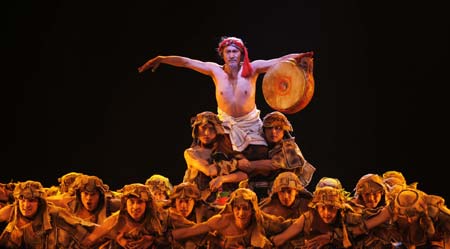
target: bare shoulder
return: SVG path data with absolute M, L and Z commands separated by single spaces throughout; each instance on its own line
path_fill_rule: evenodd
M 191 159 L 191 160 L 208 159 L 211 155 L 211 149 L 207 148 L 202 148 L 198 146 L 194 146 L 196 147 L 189 148 L 185 150 L 184 155 L 186 160 Z
M 212 62 L 210 66 L 212 72 L 214 77 L 218 78 L 218 79 L 222 78 L 227 77 L 227 75 L 222 65 L 215 63 Z

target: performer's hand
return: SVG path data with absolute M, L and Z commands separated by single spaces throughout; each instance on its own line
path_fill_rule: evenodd
M 124 248 L 129 248 L 127 247 L 128 245 L 128 240 L 123 237 L 124 235 L 124 233 L 119 233 L 117 237 L 116 236 L 116 241 L 120 246 Z
M 327 233 L 327 234 L 318 235 L 313 238 L 309 240 L 305 240 L 305 247 L 308 249 L 317 249 L 321 248 L 326 245 L 330 243 L 331 239 L 331 234 Z
M 155 57 L 146 62 L 145 64 L 138 68 L 139 73 L 141 73 L 149 69 L 150 68 L 152 68 L 152 72 L 154 72 L 160 64 L 160 57 L 158 56 L 156 57 Z
M 271 237 L 270 236 L 270 240 L 276 248 L 277 247 L 278 247 L 284 244 L 286 242 L 280 237 L 282 236 L 276 235 Z
M 222 186 L 223 182 L 222 176 L 219 176 L 213 179 L 209 182 L 210 190 L 213 191 L 217 190 Z
M 89 238 L 89 237 L 90 236 L 86 237 L 82 240 L 80 244 L 80 248 L 85 249 L 92 248 L 94 245 L 94 241 Z
M 152 245 L 154 241 L 154 236 L 147 235 L 143 235 L 140 240 L 134 241 L 129 241 L 127 245 L 127 248 L 134 249 L 144 249 L 151 248 Z
M 300 58 L 307 57 L 313 57 L 314 53 L 313 51 L 308 51 L 310 52 L 302 53 L 300 54 Z
M 312 51 L 308 51 L 310 52 L 300 53 L 295 59 L 295 61 L 298 63 L 296 64 L 300 64 L 303 58 L 312 58 L 314 54 L 314 52 Z

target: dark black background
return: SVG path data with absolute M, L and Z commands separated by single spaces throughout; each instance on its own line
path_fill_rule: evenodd
M 137 68 L 154 56 L 176 54 L 207 61 L 219 61 L 215 49 L 221 36 L 236 36 L 242 38 L 248 48 L 250 59 L 269 59 L 295 52 L 315 51 L 315 93 L 309 105 L 302 111 L 288 116 L 294 127 L 294 135 L 305 156 L 317 169 L 310 191 L 322 176 L 339 178 L 347 190 L 352 190 L 360 177 L 368 172 L 381 174 L 387 170 L 402 171 L 409 182 L 419 182 L 419 189 L 448 198 L 448 120 L 448 97 L 449 23 L 446 8 L 435 5 L 368 2 L 364 4 L 353 1 L 296 1 L 92 1 L 85 3 L 78 1 L 16 1 L 3 8 L 6 27 L 2 31 L 2 95 L 2 118 L 5 148 L 2 158 L 1 182 L 18 181 L 29 179 L 38 180 L 47 186 L 57 184 L 57 178 L 71 171 L 97 175 L 115 190 L 131 182 L 143 182 L 154 173 L 168 176 L 173 184 L 180 183 L 186 167 L 182 151 L 191 144 L 190 117 L 201 111 L 216 111 L 213 82 L 210 78 L 190 70 L 161 65 L 155 73 L 147 72 L 139 75 Z M 257 104 L 262 116 L 273 110 L 264 101 L 261 89 L 262 74 L 259 81 Z

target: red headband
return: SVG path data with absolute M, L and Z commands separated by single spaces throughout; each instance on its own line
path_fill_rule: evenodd
M 241 40 L 237 38 L 231 37 L 223 40 L 219 45 L 218 50 L 222 56 L 223 49 L 228 46 L 232 45 L 237 47 L 244 53 L 243 68 L 241 75 L 243 77 L 249 77 L 252 73 L 252 69 L 248 56 L 247 48 L 246 48 Z

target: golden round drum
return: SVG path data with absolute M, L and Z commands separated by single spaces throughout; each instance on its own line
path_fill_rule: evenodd
M 288 114 L 292 114 L 301 111 L 310 101 L 314 92 L 314 79 L 312 73 L 313 59 L 309 57 L 301 59 L 302 60 L 299 66 L 294 60 L 288 60 L 282 61 L 271 67 L 264 76 L 262 85 L 262 89 L 265 100 L 270 107 L 275 110 Z

